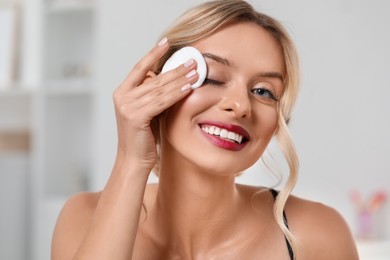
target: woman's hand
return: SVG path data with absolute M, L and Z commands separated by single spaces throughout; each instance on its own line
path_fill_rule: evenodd
M 103 191 L 98 194 L 82 194 L 67 202 L 58 219 L 53 240 L 52 259 L 131 259 L 138 229 L 140 215 L 148 176 L 156 161 L 156 146 L 151 125 L 153 119 L 157 119 L 158 115 L 175 103 L 190 93 L 191 88 L 190 84 L 195 82 L 198 77 L 195 71 L 196 65 L 194 61 L 188 62 L 171 71 L 158 75 L 150 72 L 154 65 L 168 51 L 169 45 L 166 41 L 151 50 L 145 57 L 138 62 L 121 85 L 116 90 L 114 94 L 115 109 L 118 129 L 118 150 L 117 159 L 113 167 L 112 173 Z
M 190 84 L 196 82 L 198 76 L 195 72 L 196 64 L 194 60 L 190 60 L 184 64 L 173 70 L 160 75 L 156 75 L 151 71 L 153 67 L 166 52 L 169 48 L 169 44 L 165 38 L 135 65 L 121 85 L 116 90 L 113 95 L 114 99 L 116 117 L 118 134 L 118 157 L 128 160 L 146 169 L 150 170 L 154 167 L 157 158 L 156 143 L 151 126 L 153 120 L 161 113 L 172 105 L 186 96 L 191 90 Z

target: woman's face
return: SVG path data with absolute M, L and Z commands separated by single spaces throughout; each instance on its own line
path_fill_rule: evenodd
M 162 153 L 167 152 L 177 160 L 183 159 L 206 171 L 219 175 L 234 174 L 244 170 L 256 162 L 265 150 L 277 127 L 277 104 L 283 89 L 283 81 L 285 74 L 284 58 L 280 46 L 270 33 L 261 27 L 253 23 L 235 23 L 225 27 L 209 37 L 197 42 L 193 46 L 199 50 L 205 58 L 208 68 L 207 78 L 203 86 L 195 90 L 185 99 L 170 108 L 162 119 Z

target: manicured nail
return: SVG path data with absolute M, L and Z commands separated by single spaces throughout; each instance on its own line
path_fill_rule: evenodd
M 188 68 L 189 67 L 194 63 L 194 59 L 192 59 L 188 60 L 188 61 L 184 63 L 184 67 Z
M 190 78 L 196 75 L 196 70 L 193 70 L 189 72 L 185 77 L 189 79 Z
M 158 43 L 158 47 L 159 45 L 160 47 L 165 45 L 168 41 L 169 40 L 165 37 Z
M 187 84 L 185 85 L 181 88 L 182 93 L 183 92 L 185 92 L 191 89 L 191 85 L 189 84 Z

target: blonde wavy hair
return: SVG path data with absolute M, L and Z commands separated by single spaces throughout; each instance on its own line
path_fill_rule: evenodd
M 285 225 L 283 218 L 283 212 L 285 204 L 297 180 L 299 162 L 297 154 L 288 129 L 287 124 L 297 97 L 299 85 L 299 63 L 296 49 L 289 35 L 283 26 L 276 20 L 264 14 L 257 12 L 248 2 L 241 0 L 216 0 L 201 4 L 187 11 L 167 30 L 161 35 L 168 38 L 170 43 L 170 48 L 155 67 L 155 72 L 159 73 L 163 65 L 166 61 L 174 52 L 183 47 L 187 46 L 212 34 L 222 27 L 230 23 L 241 22 L 248 22 L 257 24 L 272 34 L 279 43 L 281 45 L 285 61 L 286 73 L 283 92 L 278 104 L 278 124 L 275 134 L 282 152 L 289 166 L 289 175 L 285 185 L 278 195 L 274 205 L 274 212 L 275 218 L 280 228 L 290 243 L 293 250 L 297 247 L 293 235 Z M 158 173 L 158 161 L 154 171 Z

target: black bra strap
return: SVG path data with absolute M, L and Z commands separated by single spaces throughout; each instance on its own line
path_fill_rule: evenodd
M 287 237 L 285 237 L 285 239 L 287 247 L 290 257 L 291 260 L 295 259 L 294 258 L 294 254 L 290 243 L 287 239 Z M 283 221 L 288 230 L 289 228 L 287 218 L 284 210 L 283 213 Z M 272 194 L 274 198 L 275 199 L 276 199 L 278 195 L 278 191 L 277 191 L 273 189 L 269 189 Z

